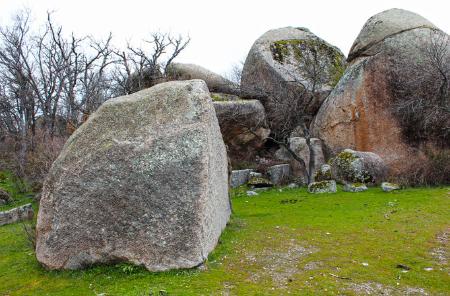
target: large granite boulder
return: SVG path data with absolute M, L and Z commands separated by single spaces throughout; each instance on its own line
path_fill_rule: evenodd
M 329 161 L 331 168 L 332 178 L 344 184 L 347 183 L 361 183 L 380 184 L 385 179 L 388 169 L 381 157 L 374 153 L 368 152 L 355 151 L 350 149 L 345 149 Z
M 208 87 L 211 92 L 215 92 L 228 94 L 239 95 L 240 93 L 239 85 L 236 84 L 218 74 L 215 73 L 201 66 L 193 64 L 181 63 L 171 63 L 168 68 L 168 74 L 171 79 L 179 80 L 183 80 L 200 79 L 205 81 Z
M 379 155 L 391 169 L 392 175 L 404 178 L 408 171 L 415 170 L 428 160 L 423 148 L 427 147 L 429 152 L 441 149 L 433 143 L 440 137 L 421 138 L 422 130 L 405 126 L 404 117 L 413 123 L 415 119 L 409 120 L 405 112 L 401 111 L 408 107 L 412 96 L 438 92 L 441 84 L 439 78 L 429 75 L 432 64 L 426 51 L 433 46 L 432 36 L 439 32 L 448 37 L 427 20 L 417 14 L 399 9 L 392 9 L 380 13 L 372 17 L 367 21 L 353 45 L 348 58 L 349 65 L 339 82 L 322 105 L 311 126 L 312 134 L 324 141 L 326 154 L 333 155 L 346 148 L 362 151 L 370 151 Z M 443 47 L 442 56 L 450 64 L 450 46 Z M 427 116 L 427 129 L 433 128 L 433 116 Z M 414 112 L 410 114 L 416 118 L 420 118 L 422 112 Z M 450 124 L 450 115 L 441 124 Z M 445 129 L 439 129 L 441 133 L 445 133 Z M 413 136 L 413 142 L 409 139 Z
M 237 160 L 253 161 L 258 151 L 264 146 L 265 140 L 270 135 L 270 129 L 267 128 L 266 121 L 266 116 L 264 108 L 260 101 L 256 100 L 240 100 L 226 100 L 213 102 L 219 122 L 220 128 L 224 141 L 228 148 L 229 155 L 232 163 Z
M 228 196 L 228 178 L 226 150 L 221 136 L 217 119 L 206 84 L 200 80 L 163 83 L 130 95 L 116 98 L 104 103 L 69 139 L 52 167 L 44 184 L 37 223 L 37 243 L 36 254 L 38 261 L 50 269 L 77 269 L 92 264 L 122 261 L 144 266 L 152 272 L 180 268 L 190 268 L 201 264 L 213 249 L 230 216 L 230 206 Z
M 345 67 L 345 58 L 339 49 L 329 44 L 315 35 L 305 28 L 286 27 L 268 31 L 255 41 L 246 59 L 243 69 L 241 81 L 241 92 L 244 97 L 260 99 L 263 103 L 267 113 L 271 129 L 277 134 L 284 134 L 289 135 L 290 131 L 297 126 L 293 121 L 293 127 L 286 127 L 286 117 L 290 113 L 306 112 L 305 118 L 312 116 L 316 113 L 322 102 L 332 89 L 339 79 Z M 311 78 L 311 60 L 314 56 L 318 57 L 319 68 L 322 70 L 320 83 L 316 80 Z M 301 95 L 305 90 L 307 94 L 316 94 L 311 100 L 310 95 Z M 294 114 L 298 116 L 303 114 Z

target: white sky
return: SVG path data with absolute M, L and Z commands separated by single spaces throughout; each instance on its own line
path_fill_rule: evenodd
M 222 74 L 228 71 L 232 64 L 244 60 L 253 42 L 267 30 L 286 26 L 307 27 L 315 34 L 341 49 L 346 55 L 367 18 L 379 12 L 395 7 L 410 10 L 423 16 L 446 32 L 450 32 L 450 0 L 392 0 L 360 1 L 288 0 L 255 1 L 235 0 L 149 0 L 145 1 L 135 0 L 117 1 L 109 0 L 0 0 L 0 24 L 5 24 L 9 22 L 13 13 L 22 8 L 26 7 L 31 9 L 36 25 L 41 25 L 46 17 L 46 11 L 54 11 L 54 18 L 66 32 L 74 32 L 78 35 L 92 35 L 98 38 L 106 36 L 109 32 L 113 32 L 113 43 L 120 46 L 128 40 L 135 41 L 145 38 L 147 33 L 158 31 L 191 36 L 191 43 L 183 53 L 178 57 L 177 61 L 195 63 Z

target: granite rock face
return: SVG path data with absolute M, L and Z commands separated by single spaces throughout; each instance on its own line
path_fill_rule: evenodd
M 243 97 L 260 99 L 265 107 L 271 129 L 277 134 L 285 133 L 289 136 L 290 131 L 286 131 L 285 120 L 286 112 L 296 112 L 300 110 L 304 110 L 306 117 L 314 115 L 341 75 L 345 67 L 345 58 L 341 51 L 315 35 L 305 28 L 286 27 L 268 31 L 255 41 L 247 57 L 243 68 L 241 82 L 241 92 Z M 320 89 L 316 89 L 312 80 L 309 75 L 312 55 L 319 56 L 320 69 L 324 69 L 320 85 Z M 307 95 L 299 96 L 303 91 L 311 92 L 314 88 L 314 99 Z
M 52 167 L 44 184 L 37 223 L 37 243 L 36 254 L 38 261 L 50 269 L 77 269 L 93 264 L 123 261 L 145 266 L 150 272 L 181 268 L 190 268 L 201 264 L 213 249 L 230 216 L 230 206 L 228 196 L 228 177 L 226 152 L 213 106 L 206 84 L 200 80 L 163 83 L 130 95 L 112 99 L 103 104 L 69 139 Z
M 267 173 L 269 176 L 271 182 L 275 185 L 283 185 L 288 184 L 291 178 L 291 172 L 290 165 L 288 164 L 278 164 L 280 165 L 275 165 L 270 167 L 267 169 Z
M 238 187 L 247 183 L 250 177 L 250 173 L 253 171 L 250 169 L 246 169 L 242 170 L 233 170 L 231 173 L 230 187 L 233 188 L 234 188 Z
M 426 19 L 414 13 L 399 9 L 392 9 L 380 13 L 370 18 L 366 23 L 352 46 L 348 59 L 349 65 L 341 79 L 322 105 L 311 125 L 312 135 L 323 140 L 325 153 L 332 156 L 347 148 L 360 151 L 370 151 L 379 155 L 389 167 L 393 176 L 403 176 L 409 171 L 426 162 L 428 157 L 424 148 L 436 151 L 442 149 L 431 141 L 419 139 L 413 144 L 404 136 L 409 132 L 401 123 L 401 116 L 392 111 L 397 107 L 407 103 L 408 97 L 402 98 L 395 95 L 398 89 L 410 89 L 409 85 L 415 85 L 422 92 L 427 93 L 438 90 L 426 90 L 437 78 L 431 78 L 427 81 L 415 83 L 418 77 L 423 77 L 430 64 L 426 51 L 432 44 L 431 36 L 440 31 Z M 450 62 L 450 47 L 443 54 L 443 58 Z M 450 122 L 450 116 L 446 119 Z

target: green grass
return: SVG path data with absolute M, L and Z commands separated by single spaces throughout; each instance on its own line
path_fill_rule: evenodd
M 160 290 L 167 291 L 168 295 L 356 295 L 364 293 L 356 288 L 365 283 L 373 286 L 378 283 L 396 295 L 403 295 L 408 288 L 421 288 L 431 295 L 450 295 L 450 279 L 448 265 L 444 265 L 432 256 L 432 250 L 444 246 L 435 238 L 438 234 L 449 231 L 450 188 L 419 188 L 387 193 L 376 187 L 362 193 L 308 194 L 305 189 L 273 189 L 253 197 L 246 197 L 244 187 L 234 191 L 233 204 L 234 214 L 217 247 L 210 256 L 204 269 L 151 273 L 142 268 L 124 264 L 94 267 L 81 271 L 47 271 L 38 264 L 19 224 L 0 227 L 0 295 L 99 295 L 149 295 L 151 290 L 157 296 Z M 396 267 L 400 263 L 411 268 L 406 274 Z M 448 258 L 448 242 L 444 247 Z M 432 267 L 433 271 L 424 271 L 428 267 Z
M 24 182 L 15 177 L 12 173 L 4 171 L 0 171 L 0 187 L 9 193 L 13 199 L 13 202 L 9 203 L 5 205 L 0 205 L 0 211 L 3 211 L 29 203 L 33 202 L 33 194 L 28 189 L 29 186 Z

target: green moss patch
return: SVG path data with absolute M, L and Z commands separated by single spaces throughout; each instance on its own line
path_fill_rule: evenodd
M 327 63 L 328 71 L 328 78 L 330 86 L 335 86 L 345 71 L 345 57 L 340 54 L 337 49 L 329 45 L 323 41 L 317 38 L 313 38 L 309 39 L 303 39 L 283 40 L 275 41 L 269 46 L 274 60 L 282 64 L 286 63 L 289 57 L 293 56 L 294 60 L 301 64 L 310 62 L 309 60 L 305 60 L 305 54 L 316 56 L 319 61 Z

